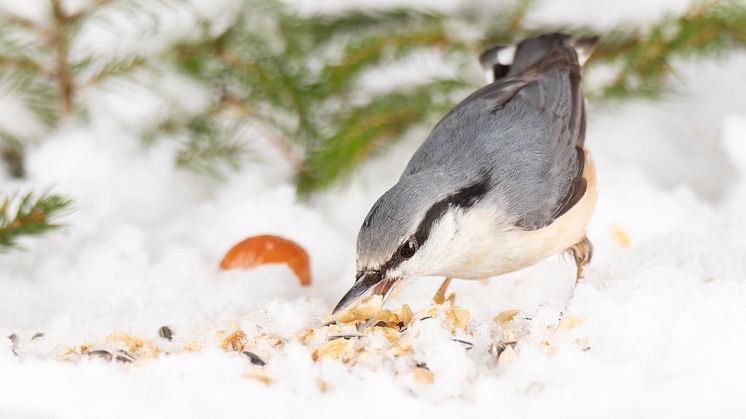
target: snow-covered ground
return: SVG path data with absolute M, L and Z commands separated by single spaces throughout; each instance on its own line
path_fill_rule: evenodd
M 149 108 L 134 111 L 113 92 L 91 93 L 94 106 L 89 125 L 65 127 L 29 151 L 29 179 L 20 183 L 0 176 L 0 190 L 42 189 L 49 185 L 75 199 L 75 212 L 65 218 L 68 228 L 24 243 L 29 251 L 0 255 L 0 336 L 17 335 L 17 346 L 0 342 L 0 418 L 281 417 L 654 417 L 741 417 L 746 410 L 742 379 L 746 374 L 746 156 L 746 56 L 734 54 L 717 63 L 687 63 L 681 72 L 680 93 L 662 102 L 635 101 L 616 107 L 591 108 L 587 141 L 598 169 L 600 198 L 589 236 L 597 248 L 593 262 L 573 296 L 574 266 L 557 256 L 528 269 L 483 283 L 455 282 L 457 304 L 471 313 L 467 331 L 458 331 L 475 345 L 469 351 L 436 321 L 414 325 L 411 355 L 352 366 L 330 358 L 313 361 L 310 349 L 296 337 L 304 328 L 321 326 L 331 308 L 353 281 L 355 234 L 372 201 L 392 184 L 427 131 L 414 133 L 392 152 L 368 164 L 352 181 L 305 204 L 296 201 L 287 168 L 270 158 L 258 159 L 221 184 L 173 167 L 174 145 L 163 141 L 148 149 L 124 127 L 147 114 Z M 300 243 L 311 255 L 313 284 L 301 289 L 291 271 L 283 266 L 267 266 L 247 271 L 219 271 L 218 262 L 229 247 L 246 236 L 264 233 L 283 235 Z M 171 354 L 127 365 L 88 358 L 65 363 L 59 356 L 72 346 L 112 347 L 115 333 L 139 336 Z M 250 337 L 269 332 L 287 340 L 282 346 L 264 350 L 270 385 L 246 375 L 257 370 L 246 357 L 220 349 L 223 332 L 241 329 Z M 506 328 L 492 317 L 509 308 L 521 310 L 511 326 L 522 333 L 514 362 L 497 363 L 487 350 Z M 411 282 L 390 305 L 424 308 L 440 281 L 425 277 Z M 548 329 L 570 298 L 565 316 L 582 321 L 555 333 Z M 408 372 L 418 364 L 426 364 L 435 377 L 431 384 L 416 382 Z M 167 324 L 174 332 L 173 342 L 158 337 L 158 329 Z M 631 2 L 622 15 L 639 6 Z

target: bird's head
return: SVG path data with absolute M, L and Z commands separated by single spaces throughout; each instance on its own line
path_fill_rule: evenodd
M 360 229 L 357 240 L 357 273 L 355 283 L 335 307 L 334 313 L 343 309 L 371 289 L 385 297 L 403 278 L 444 274 L 447 266 L 459 257 L 459 252 L 451 249 L 451 245 L 468 239 L 469 232 L 458 223 L 463 217 L 489 190 L 491 180 L 487 174 L 476 177 L 455 176 L 444 173 L 421 172 L 400 178 L 399 182 L 378 199 L 366 217 Z

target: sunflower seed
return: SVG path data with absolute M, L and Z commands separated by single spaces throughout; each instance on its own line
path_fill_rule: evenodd
M 499 342 L 494 342 L 490 345 L 489 352 L 493 357 L 496 361 L 499 360 L 500 355 L 503 353 L 506 348 L 506 344 L 501 341 L 497 341 Z
M 471 342 L 466 341 L 458 339 L 451 339 L 452 341 L 457 342 L 463 344 L 466 348 L 466 350 L 469 350 L 473 348 L 473 343 Z
M 12 334 L 8 336 L 8 338 L 11 342 L 11 349 L 12 353 L 16 356 L 20 356 L 18 354 L 18 342 L 19 340 L 17 335 L 16 334 Z
M 507 341 L 498 340 L 500 341 L 494 342 L 490 345 L 489 352 L 494 358 L 496 361 L 499 360 L 500 355 L 505 351 L 507 347 L 515 348 L 517 341 Z
M 130 363 L 136 360 L 136 357 L 128 352 L 123 350 L 118 350 L 115 355 L 115 360 L 121 362 L 126 363 Z
M 329 341 L 342 338 L 343 339 L 360 338 L 364 336 L 364 335 L 359 333 L 355 334 L 356 333 L 351 333 L 349 334 L 331 334 L 327 337 L 327 341 Z
M 260 366 L 265 366 L 266 362 L 256 354 L 252 352 L 248 351 L 243 351 L 242 353 L 249 358 L 252 364 Z
M 88 351 L 87 354 L 89 357 L 102 359 L 109 362 L 112 360 L 112 355 L 109 351 L 103 350 L 95 350 L 91 351 Z
M 158 331 L 159 336 L 169 341 L 171 341 L 173 337 L 173 331 L 167 326 L 162 326 Z

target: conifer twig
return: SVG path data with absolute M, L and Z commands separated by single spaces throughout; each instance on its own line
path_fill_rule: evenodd
M 236 99 L 227 92 L 223 96 L 222 105 L 226 108 L 237 111 L 242 115 L 254 119 L 254 127 L 267 141 L 296 171 L 300 171 L 303 165 L 303 159 L 295 151 L 291 149 L 281 137 L 277 134 L 275 129 L 271 127 L 249 107 Z
M 0 253 L 18 247 L 17 239 L 24 236 L 40 235 L 62 226 L 53 221 L 70 209 L 71 202 L 68 198 L 55 194 L 43 193 L 37 197 L 30 192 L 19 197 L 7 196 L 0 200 Z
M 65 13 L 61 0 L 50 0 L 54 25 L 53 33 L 49 35 L 51 46 L 54 52 L 55 64 L 55 71 L 53 75 L 57 82 L 59 90 L 60 110 L 60 115 L 64 117 L 72 111 L 75 92 L 75 83 L 71 71 L 69 62 L 67 33 L 69 24 L 78 18 L 73 19 Z

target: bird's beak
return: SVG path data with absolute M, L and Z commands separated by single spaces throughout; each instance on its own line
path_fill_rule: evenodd
M 383 278 L 380 272 L 376 271 L 372 271 L 359 274 L 354 285 L 350 289 L 341 299 L 332 312 L 333 315 L 339 312 L 354 302 L 365 294 L 373 288 L 373 294 L 381 295 L 385 299 L 388 294 L 399 280 L 398 278 Z

